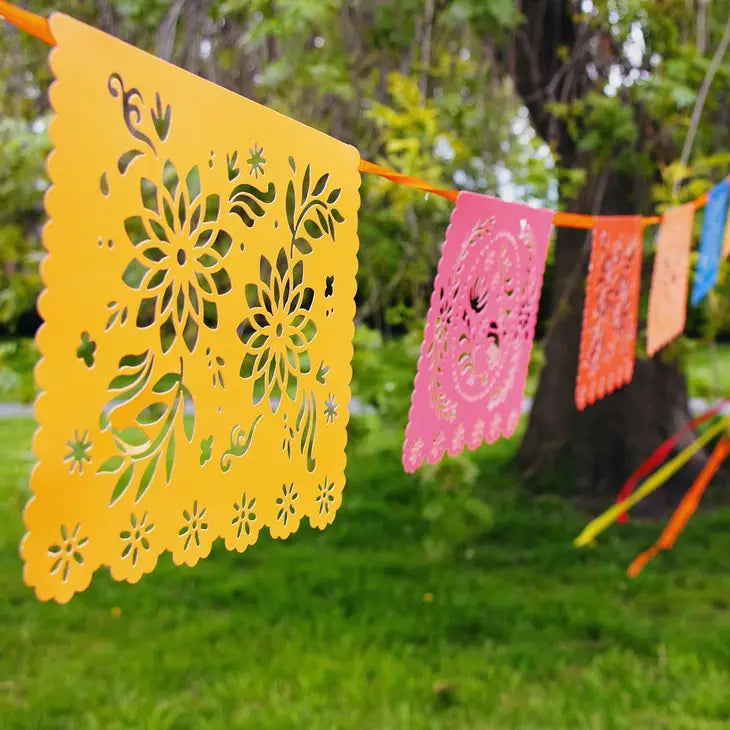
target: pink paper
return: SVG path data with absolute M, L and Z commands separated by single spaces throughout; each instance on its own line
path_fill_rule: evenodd
M 403 463 L 406 471 L 413 472 L 426 460 L 431 463 L 440 460 L 446 450 L 453 456 L 467 446 L 473 450 L 484 441 L 492 442 L 501 436 L 510 437 L 518 425 L 533 339 L 553 211 L 503 201 L 474 193 L 461 193 L 453 210 L 434 285 L 419 361 L 403 452 Z

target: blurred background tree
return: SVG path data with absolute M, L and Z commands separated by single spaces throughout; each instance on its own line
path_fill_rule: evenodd
M 702 114 L 690 159 L 678 163 L 698 91 L 726 27 L 727 5 L 701 0 L 94 0 L 24 3 L 41 15 L 60 9 L 228 88 L 356 145 L 363 157 L 440 184 L 583 213 L 642 213 L 693 197 L 727 174 L 730 127 L 730 62 L 723 58 Z M 605 499 L 647 453 L 687 418 L 687 392 L 682 370 L 683 341 L 649 361 L 640 349 L 634 383 L 579 415 L 572 400 L 590 238 L 583 231 L 559 230 L 548 263 L 537 334 L 544 339 L 545 365 L 519 458 L 525 480 L 536 490 L 554 490 L 557 481 L 579 493 Z M 396 450 L 400 444 L 422 328 L 450 206 L 446 201 L 366 175 L 361 187 L 360 254 L 355 390 L 388 427 Z M 48 118 L 46 47 L 2 24 L 0 32 L 0 257 L 0 325 L 9 334 L 30 334 L 38 323 L 32 304 L 40 286 L 37 273 Z M 723 284 L 690 318 L 690 333 L 715 337 L 727 326 L 727 272 L 723 271 Z M 644 279 L 649 279 L 654 230 L 648 230 Z

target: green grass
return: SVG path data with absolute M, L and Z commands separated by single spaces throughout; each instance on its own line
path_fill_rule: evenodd
M 344 503 L 334 524 L 322 534 L 303 525 L 291 540 L 279 542 L 264 537 L 244 555 L 225 552 L 220 545 L 194 569 L 175 568 L 168 557 L 136 586 L 113 583 L 105 573 L 97 572 L 90 589 L 63 606 L 39 603 L 22 583 L 17 547 L 22 532 L 21 512 L 27 493 L 32 423 L 0 420 L 0 728 L 149 729 L 176 728 L 352 730 L 621 729 L 727 729 L 730 715 L 730 512 L 702 515 L 691 522 L 675 551 L 655 561 L 637 581 L 627 580 L 622 572 L 633 555 L 656 538 L 658 526 L 632 524 L 612 530 L 597 548 L 577 552 L 570 543 L 583 521 L 566 506 L 555 500 L 528 501 L 518 495 L 509 467 L 514 442 L 479 450 L 477 492 L 496 509 L 493 525 L 442 563 L 428 563 L 422 546 L 428 528 L 421 515 L 423 485 L 400 470 L 397 448 L 371 455 L 363 446 L 352 447 Z
M 730 343 L 717 343 L 716 348 L 716 372 L 713 366 L 713 355 L 710 347 L 704 344 L 692 342 L 687 357 L 688 388 L 692 396 L 711 399 L 730 396 Z

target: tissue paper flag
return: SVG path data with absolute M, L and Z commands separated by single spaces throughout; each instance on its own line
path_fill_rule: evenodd
M 305 515 L 318 528 L 331 522 L 340 503 L 344 477 L 355 294 L 359 154 L 353 148 L 192 75 L 61 14 L 53 14 L 50 27 L 58 45 L 50 54 L 56 81 L 49 92 L 56 117 L 51 125 L 50 188 L 45 201 L 50 220 L 43 236 L 48 255 L 41 268 L 46 288 L 38 304 L 45 323 L 38 334 L 40 395 L 35 410 L 40 425 L 33 444 L 39 461 L 31 477 L 32 497 L 25 511 L 27 533 L 22 546 L 26 581 L 42 599 L 64 601 L 87 587 L 96 568 L 109 565 L 113 578 L 133 582 L 154 568 L 160 553 L 170 550 L 175 563 L 191 565 L 207 556 L 216 537 L 239 552 L 255 541 L 262 526 L 279 538 L 294 532 Z
M 597 217 L 594 229 L 583 317 L 578 374 L 576 385 L 576 405 L 580 409 L 629 382 L 633 374 L 638 315 L 642 244 L 642 222 L 640 216 Z
M 532 345 L 552 217 L 552 211 L 502 201 L 474 193 L 460 193 L 452 214 L 435 281 L 419 361 L 403 452 L 403 463 L 407 472 L 417 470 L 424 458 L 432 463 L 438 461 L 446 450 L 453 456 L 466 446 L 473 449 L 485 441 L 492 442 L 502 435 L 510 437 L 518 424 Z

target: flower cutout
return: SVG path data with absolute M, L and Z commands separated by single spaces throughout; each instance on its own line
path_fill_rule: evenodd
M 91 462 L 91 457 L 89 453 L 92 446 L 92 442 L 87 440 L 88 436 L 88 430 L 79 438 L 78 431 L 74 431 L 74 435 L 73 439 L 66 442 L 70 450 L 64 458 L 64 462 L 69 464 L 69 470 L 72 474 L 78 467 L 78 472 L 82 474 L 84 462 Z
M 235 501 L 234 506 L 235 515 L 231 523 L 236 527 L 236 536 L 239 541 L 244 534 L 248 539 L 255 535 L 258 530 L 254 528 L 257 518 L 254 510 L 257 499 L 251 498 L 247 503 L 247 497 L 244 491 L 240 503 Z
M 253 148 L 249 148 L 249 152 L 251 157 L 246 161 L 250 168 L 250 175 L 258 178 L 259 174 L 264 174 L 264 166 L 267 162 L 263 155 L 264 150 L 255 143 Z
M 286 251 L 281 248 L 274 267 L 263 254 L 260 260 L 260 283 L 246 285 L 246 296 L 250 315 L 240 323 L 237 332 L 246 349 L 240 370 L 241 378 L 254 378 L 253 403 L 257 406 L 265 397 L 269 398 L 271 409 L 275 414 L 283 396 L 296 400 L 300 378 L 312 370 L 308 347 L 317 333 L 317 327 L 309 316 L 314 298 L 314 290 L 303 285 L 303 262 L 299 261 L 292 266 Z
M 325 401 L 325 405 L 324 412 L 326 420 L 326 423 L 333 423 L 337 415 L 338 404 L 337 403 L 334 394 L 329 394 L 328 398 Z
M 300 495 L 296 492 L 294 482 L 288 486 L 283 484 L 282 491 L 282 495 L 276 499 L 277 515 L 276 519 L 282 523 L 284 527 L 287 527 L 290 520 L 296 513 L 294 504 Z
M 81 524 L 78 522 L 71 534 L 65 525 L 61 525 L 61 540 L 56 544 L 49 548 L 49 556 L 53 558 L 53 563 L 50 570 L 50 574 L 54 575 L 60 572 L 63 582 L 67 581 L 72 567 L 76 564 L 80 566 L 84 566 L 84 559 L 81 551 L 89 541 L 87 537 L 79 538 Z
M 185 523 L 179 532 L 179 536 L 184 537 L 183 551 L 187 551 L 192 542 L 195 542 L 196 547 L 200 548 L 201 544 L 201 534 L 209 529 L 208 523 L 203 521 L 207 512 L 207 508 L 199 509 L 198 501 L 195 499 L 192 512 L 185 510 L 183 512 Z
M 217 298 L 231 290 L 230 278 L 223 264 L 232 244 L 232 238 L 219 226 L 220 198 L 214 194 L 203 196 L 197 166 L 192 168 L 182 183 L 174 166 L 168 159 L 164 166 L 160 185 L 143 177 L 141 181 L 141 198 L 144 214 L 125 219 L 125 228 L 129 239 L 137 249 L 137 255 L 127 265 L 122 278 L 127 285 L 141 293 L 135 324 L 140 328 L 158 326 L 162 348 L 166 353 L 180 336 L 192 353 L 201 327 L 216 328 L 218 319 Z
M 120 533 L 120 537 L 125 544 L 121 557 L 123 560 L 131 555 L 132 561 L 132 566 L 136 566 L 141 551 L 150 551 L 150 544 L 147 537 L 154 528 L 154 524 L 147 524 L 148 514 L 146 511 L 139 521 L 134 513 L 131 514 L 130 523 L 130 529 Z
M 329 516 L 331 512 L 334 512 L 334 506 L 335 498 L 334 493 L 335 485 L 325 477 L 324 482 L 318 485 L 318 493 L 315 499 L 319 511 L 319 515 L 325 515 Z

